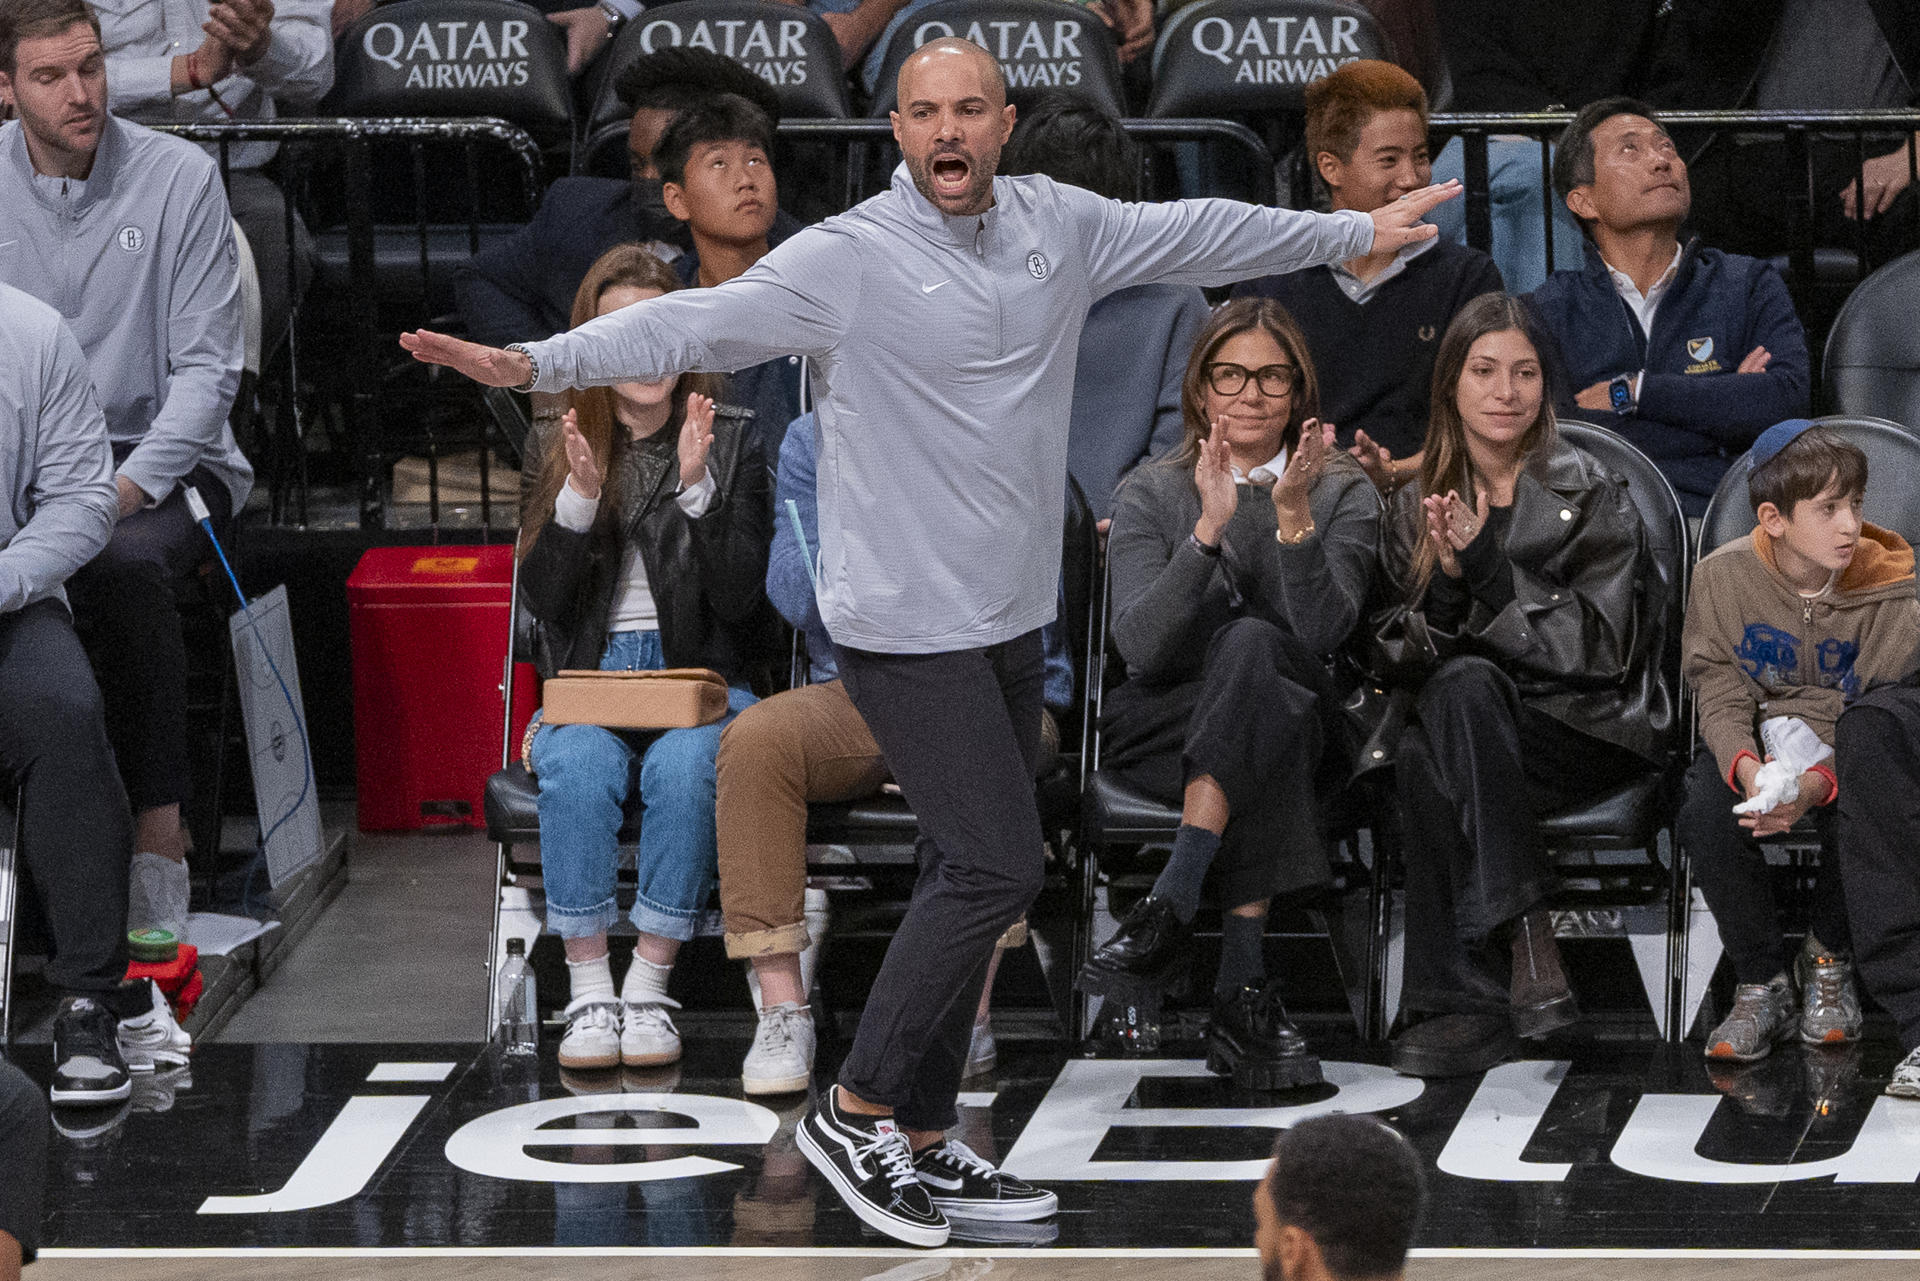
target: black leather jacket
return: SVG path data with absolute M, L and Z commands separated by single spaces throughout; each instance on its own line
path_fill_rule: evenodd
M 1496 610 L 1476 596 L 1463 623 L 1449 630 L 1433 624 L 1423 602 L 1404 606 L 1413 554 L 1427 528 L 1416 485 L 1405 486 L 1395 495 L 1383 527 L 1382 561 L 1393 600 L 1374 620 L 1378 657 L 1403 680 L 1457 654 L 1488 657 L 1515 679 L 1524 701 L 1558 721 L 1660 763 L 1664 736 L 1674 717 L 1673 695 L 1658 670 L 1665 647 L 1666 594 L 1639 515 L 1622 479 L 1562 440 L 1530 457 L 1518 481 L 1502 551 L 1511 575 L 1512 597 Z
M 629 544 L 641 555 L 657 611 L 666 666 L 712 668 L 734 684 L 743 681 L 749 664 L 765 647 L 758 631 L 768 616 L 763 588 L 772 526 L 768 471 L 746 411 L 719 406 L 707 466 L 718 488 L 713 502 L 700 518 L 689 518 L 674 499 L 678 486 L 677 436 L 665 431 L 624 451 L 617 465 L 626 468 L 619 511 L 602 502 L 590 531 L 579 534 L 549 520 L 526 553 L 519 571 L 519 603 L 523 623 L 523 656 L 533 660 L 544 679 L 563 669 L 597 669 L 604 651 L 624 553 Z M 529 468 L 538 469 L 546 451 L 537 431 L 525 449 Z

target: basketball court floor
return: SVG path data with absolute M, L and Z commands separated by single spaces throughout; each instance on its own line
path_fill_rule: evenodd
M 1878 1041 L 1844 1054 L 1791 1050 L 1740 1074 L 1709 1073 L 1695 1047 L 1585 1035 L 1475 1078 L 1424 1083 L 1392 1074 L 1380 1050 L 1330 1030 L 1316 1036 L 1329 1081 L 1306 1092 L 1245 1096 L 1206 1072 L 1196 1045 L 1174 1040 L 1158 1058 L 1082 1057 L 1049 1036 L 1003 1035 L 998 1070 L 967 1082 L 961 1136 L 1018 1174 L 1057 1190 L 1063 1207 L 1053 1222 L 962 1233 L 941 1253 L 906 1251 L 864 1229 L 811 1174 L 791 1139 L 805 1099 L 743 1100 L 736 1074 L 750 1028 L 744 1017 L 690 1016 L 685 1060 L 672 1069 L 577 1076 L 476 1043 L 471 1001 L 482 1001 L 487 853 L 468 838 L 382 842 L 360 838 L 351 884 L 297 956 L 185 1070 L 142 1081 L 128 1106 L 59 1116 L 44 1254 L 29 1279 L 645 1277 L 769 1281 L 960 1281 L 1162 1275 L 1173 1281 L 1255 1277 L 1249 1198 L 1277 1129 L 1325 1110 L 1374 1112 L 1403 1129 L 1430 1164 L 1432 1199 L 1410 1275 L 1416 1278 L 1920 1278 L 1920 1105 L 1881 1098 L 1895 1049 Z M 50 1049 L 27 1043 L 14 1057 L 44 1080 Z

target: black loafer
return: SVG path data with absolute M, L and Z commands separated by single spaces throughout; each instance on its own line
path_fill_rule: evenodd
M 1216 998 L 1206 1032 L 1208 1070 L 1232 1077 L 1236 1088 L 1253 1091 L 1276 1091 L 1323 1083 L 1322 1067 L 1303 1036 L 1290 1022 L 1276 986 L 1262 980 Z
M 1508 1016 L 1451 1013 L 1431 1017 L 1405 1030 L 1392 1042 L 1391 1065 L 1400 1074 L 1423 1078 L 1467 1075 L 1488 1070 L 1516 1054 L 1519 1047 Z
M 1145 987 L 1163 990 L 1175 983 L 1191 962 L 1192 925 L 1180 921 L 1166 901 L 1150 895 L 1136 903 L 1121 920 L 1116 934 L 1098 949 L 1081 970 L 1077 983 L 1086 994 L 1104 996 Z

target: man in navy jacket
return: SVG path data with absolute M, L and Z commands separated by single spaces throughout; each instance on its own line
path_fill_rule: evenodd
M 1555 188 L 1588 235 L 1584 268 L 1556 272 L 1530 296 L 1558 349 L 1557 409 L 1563 414 L 1613 426 L 1653 459 L 1674 485 L 1689 516 L 1701 514 L 1730 462 L 1745 451 L 1764 427 L 1808 412 L 1810 375 L 1804 333 L 1779 273 L 1767 262 L 1678 241 L 1691 205 L 1686 166 L 1650 107 L 1631 99 L 1611 98 L 1591 104 L 1577 115 L 1560 138 L 1554 165 Z

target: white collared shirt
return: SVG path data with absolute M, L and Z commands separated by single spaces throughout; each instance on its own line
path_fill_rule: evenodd
M 1266 486 L 1276 484 L 1285 471 L 1288 459 L 1288 451 L 1284 446 L 1276 455 L 1265 463 L 1254 467 L 1250 472 L 1243 474 L 1237 466 L 1231 467 L 1235 484 L 1250 484 Z
M 1656 312 L 1675 279 L 1683 252 L 1681 246 L 1676 246 L 1674 257 L 1667 269 L 1643 296 L 1631 277 L 1607 264 L 1609 274 L 1618 294 L 1639 321 L 1643 334 L 1650 338 Z
M 1365 305 L 1383 285 L 1404 271 L 1408 262 L 1435 247 L 1439 241 L 1435 238 L 1420 241 L 1402 247 L 1384 269 L 1369 280 L 1363 280 L 1349 269 L 1344 262 L 1335 262 L 1327 266 L 1341 291 L 1356 305 Z

